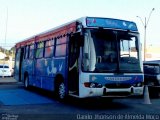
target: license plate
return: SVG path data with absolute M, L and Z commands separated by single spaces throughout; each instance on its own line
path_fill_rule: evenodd
M 2 70 L 2 72 L 6 72 L 6 70 Z
M 142 90 L 140 89 L 136 89 L 134 92 L 138 94 L 142 93 Z

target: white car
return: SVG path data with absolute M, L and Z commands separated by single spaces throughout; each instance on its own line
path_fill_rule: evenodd
M 12 76 L 12 73 L 8 65 L 2 64 L 0 64 L 0 76 L 3 77 L 4 75 L 4 77 L 8 76 L 8 77 Z

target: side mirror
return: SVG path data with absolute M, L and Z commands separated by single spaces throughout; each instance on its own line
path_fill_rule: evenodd
M 70 38 L 71 40 L 75 40 L 78 44 L 79 46 L 83 46 L 84 42 L 84 36 L 80 34 L 82 33 L 79 32 L 78 33 L 74 33 Z
M 83 31 L 83 26 L 81 22 L 76 22 L 77 30 L 78 34 L 79 32 L 82 37 L 84 32 Z

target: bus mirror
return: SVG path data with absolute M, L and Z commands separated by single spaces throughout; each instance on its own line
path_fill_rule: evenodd
M 79 45 L 82 46 L 84 45 L 84 36 L 82 35 L 81 34 L 78 40 Z
M 84 36 L 83 35 L 83 27 L 82 23 L 79 22 L 75 23 L 77 24 L 77 30 L 76 31 L 80 33 L 80 35 Z
M 73 40 L 76 40 L 79 46 L 83 46 L 83 43 L 84 39 L 83 34 L 82 36 L 79 32 L 74 34 L 71 36 L 72 41 Z
M 136 39 L 135 43 L 136 49 L 138 52 L 138 41 Z

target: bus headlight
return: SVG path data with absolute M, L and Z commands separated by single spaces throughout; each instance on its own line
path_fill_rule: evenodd
M 85 82 L 84 85 L 85 87 L 94 88 L 102 88 L 102 84 L 93 82 Z
M 142 85 L 142 83 L 137 83 L 137 87 L 141 87 Z
M 133 84 L 134 87 L 140 87 L 144 85 L 142 84 L 144 83 L 141 82 Z
M 98 84 L 97 86 L 98 88 L 102 88 L 102 84 Z
M 96 84 L 95 83 L 91 83 L 90 86 L 90 88 L 95 88 L 96 86 Z

